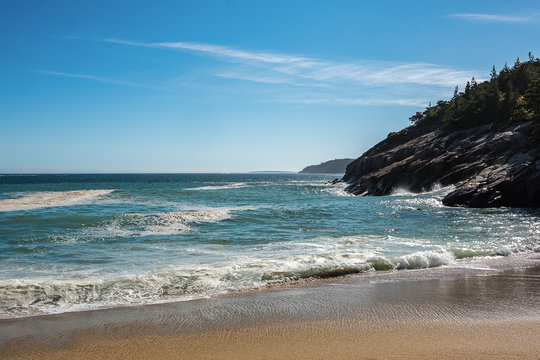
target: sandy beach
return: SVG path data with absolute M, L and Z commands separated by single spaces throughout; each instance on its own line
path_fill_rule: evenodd
M 507 269 L 508 259 L 491 259 L 461 267 L 368 274 L 315 281 L 257 291 L 245 292 L 199 300 L 1 320 L 0 353 L 2 359 L 93 359 L 100 358 L 123 359 L 285 359 L 410 359 L 422 357 L 444 359 L 537 359 L 540 352 L 540 270 L 538 254 L 510 261 L 520 262 L 518 269 Z

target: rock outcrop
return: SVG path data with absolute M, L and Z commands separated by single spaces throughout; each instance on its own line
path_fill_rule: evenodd
M 540 144 L 530 138 L 532 122 L 527 122 L 492 130 L 488 124 L 461 130 L 445 131 L 435 124 L 431 126 L 415 124 L 397 133 L 392 133 L 385 139 L 348 165 L 343 180 L 349 184 L 345 191 L 358 195 L 387 195 L 398 189 L 402 189 L 417 193 L 431 190 L 437 186 L 455 185 L 455 189 L 443 199 L 443 204 L 450 206 L 485 207 L 496 207 L 500 206 L 519 207 L 540 206 Z

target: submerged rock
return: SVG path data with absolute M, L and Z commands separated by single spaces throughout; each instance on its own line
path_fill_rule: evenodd
M 332 180 L 327 182 L 328 185 L 334 185 L 339 183 L 342 181 L 338 178 L 336 178 Z

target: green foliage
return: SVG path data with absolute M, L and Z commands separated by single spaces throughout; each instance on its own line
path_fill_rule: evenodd
M 456 86 L 452 99 L 448 101 L 439 101 L 434 107 L 430 106 L 423 112 L 418 112 L 410 118 L 411 122 L 420 124 L 425 122 L 438 123 L 446 130 L 464 129 L 482 125 L 488 125 L 492 128 L 506 124 L 516 124 L 533 120 L 535 130 L 532 131 L 540 138 L 540 59 L 534 58 L 530 53 L 528 61 L 522 62 L 518 58 L 511 69 L 506 64 L 498 74 L 494 66 L 491 72 L 491 79 L 478 84 L 473 77 L 466 85 L 464 92 L 460 92 Z
M 424 118 L 424 114 L 420 112 L 415 112 L 417 113 L 413 115 L 408 119 L 413 123 L 414 123 L 423 119 Z
M 528 110 L 532 112 L 530 115 L 533 121 L 533 125 L 532 136 L 535 141 L 540 142 L 540 79 L 538 78 L 532 81 L 524 96 L 524 99 Z
M 387 135 L 387 139 L 392 138 L 398 136 L 402 136 L 407 134 L 408 133 L 408 129 L 406 128 L 398 132 L 391 132 Z

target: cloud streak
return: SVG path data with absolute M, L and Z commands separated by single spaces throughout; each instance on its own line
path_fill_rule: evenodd
M 120 86 L 137 87 L 153 89 L 162 89 L 161 87 L 144 84 L 125 81 L 119 80 L 117 79 L 98 76 L 85 74 L 71 73 L 54 71 L 44 70 L 35 70 L 33 71 L 39 74 L 56 76 L 88 80 L 94 81 L 106 84 L 116 85 Z
M 140 47 L 189 51 L 201 56 L 218 57 L 230 62 L 244 65 L 243 69 L 232 71 L 224 71 L 216 74 L 220 77 L 266 83 L 288 83 L 293 85 L 312 86 L 327 86 L 331 84 L 353 83 L 374 86 L 382 86 L 390 84 L 416 84 L 448 87 L 463 84 L 472 77 L 472 72 L 453 69 L 449 67 L 426 63 L 401 63 L 368 61 L 352 62 L 341 62 L 302 56 L 242 50 L 219 45 L 185 42 L 158 42 L 148 43 L 136 42 L 118 39 L 106 39 L 105 42 Z
M 161 80 L 153 76 L 151 82 L 160 82 L 167 86 L 157 86 L 88 74 L 41 70 L 34 71 L 46 75 L 93 81 L 106 84 L 172 91 L 181 87 L 186 87 L 225 90 L 229 95 L 233 93 L 243 97 L 254 97 L 264 101 L 304 104 L 318 104 L 332 106 L 424 106 L 431 100 L 450 92 L 455 85 L 464 85 L 474 74 L 479 81 L 482 78 L 472 71 L 455 69 L 449 66 L 418 62 L 413 63 L 373 61 L 339 61 L 315 57 L 258 51 L 251 51 L 220 45 L 191 42 L 139 42 L 112 38 L 100 40 L 111 44 L 141 48 L 186 52 L 192 55 L 215 59 L 215 68 L 209 68 L 204 72 L 190 75 L 189 80 L 179 85 L 177 79 L 170 74 L 171 69 L 167 75 L 161 72 Z M 184 65 L 182 69 L 184 75 L 190 74 Z M 216 82 L 211 79 L 221 79 L 225 81 Z
M 127 45 L 154 48 L 159 48 L 181 50 L 186 50 L 217 56 L 248 61 L 252 61 L 259 62 L 279 64 L 296 63 L 302 63 L 308 61 L 307 58 L 285 55 L 281 55 L 262 52 L 251 52 L 229 48 L 224 46 L 189 42 L 169 42 L 143 43 L 110 38 L 112 39 L 105 39 L 106 42 Z
M 327 96 L 325 97 L 297 99 L 283 99 L 284 102 L 287 102 L 301 104 L 321 104 L 335 106 L 383 106 L 388 105 L 411 106 L 426 106 L 426 102 L 424 99 L 404 98 L 371 98 L 367 97 L 363 98 L 346 98 Z
M 450 17 L 456 18 L 472 22 L 485 23 L 523 23 L 532 22 L 536 19 L 532 16 L 524 16 L 508 15 L 492 14 L 470 13 L 459 13 L 455 14 L 449 14 Z

